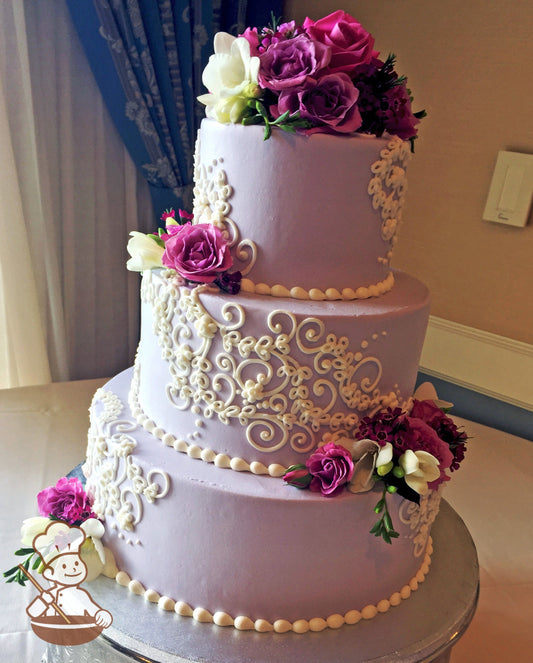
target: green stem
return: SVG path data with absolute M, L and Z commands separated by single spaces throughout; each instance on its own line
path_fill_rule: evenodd
M 399 533 L 395 531 L 388 508 L 387 501 L 387 486 L 384 485 L 382 496 L 376 505 L 374 511 L 378 514 L 382 514 L 380 518 L 376 522 L 369 532 L 377 537 L 381 536 L 386 543 L 391 544 L 391 539 L 399 537 Z

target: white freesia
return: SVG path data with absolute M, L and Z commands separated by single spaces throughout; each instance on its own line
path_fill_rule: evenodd
M 39 516 L 37 517 L 31 517 L 24 520 L 21 529 L 21 544 L 26 547 L 31 547 L 36 536 L 45 532 L 46 528 L 50 523 L 50 518 Z
M 136 231 L 132 231 L 127 246 L 127 250 L 131 257 L 127 262 L 127 270 L 140 272 L 147 270 L 162 267 L 162 256 L 164 252 L 164 248 L 162 247 L 150 236 Z
M 259 58 L 250 54 L 250 46 L 247 40 L 242 37 L 236 38 L 224 32 L 215 34 L 214 43 L 214 54 L 210 56 L 208 63 L 203 71 L 202 80 L 209 93 L 199 96 L 197 100 L 206 105 L 206 116 L 222 123 L 237 123 L 241 121 L 249 99 L 259 97 L 260 89 L 258 85 Z
M 399 460 L 399 464 L 404 472 L 404 479 L 408 486 L 420 495 L 425 495 L 428 491 L 428 483 L 439 478 L 440 474 L 439 465 L 439 461 L 430 453 L 420 450 L 416 451 L 406 450 Z
M 100 558 L 103 564 L 105 561 L 105 556 L 101 539 L 105 532 L 104 525 L 98 520 L 94 518 L 90 518 L 81 524 L 81 528 L 85 532 L 86 536 L 92 539 L 94 547 Z

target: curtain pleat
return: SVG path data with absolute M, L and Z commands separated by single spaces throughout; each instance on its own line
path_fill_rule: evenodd
M 16 187 L 9 185 L 10 198 L 3 195 L 0 206 L 3 238 L 16 234 L 16 241 L 0 242 L 0 335 L 1 387 L 113 375 L 132 363 L 138 336 L 138 276 L 125 271 L 127 237 L 132 229 L 150 229 L 153 216 L 147 184 L 134 166 L 110 118 L 94 80 L 64 2 L 41 3 L 4 0 L 0 5 L 1 79 L 9 120 L 7 126 L 0 125 L 2 146 L 6 140 L 12 144 Z M 37 372 L 40 348 L 50 370 Z M 7 160 L 2 156 L 2 190 L 8 186 L 5 174 Z M 34 298 L 27 282 L 33 282 Z

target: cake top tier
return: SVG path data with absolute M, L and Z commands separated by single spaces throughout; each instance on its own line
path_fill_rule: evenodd
M 307 18 L 301 26 L 291 22 L 260 28 L 247 28 L 238 38 L 222 32 L 215 36 L 213 53 L 204 71 L 203 81 L 209 91 L 198 99 L 206 105 L 206 115 L 199 132 L 195 156 L 193 213 L 163 214 L 164 228 L 150 239 L 134 236 L 128 248 L 133 257 L 128 268 L 140 270 L 165 265 L 191 283 L 211 283 L 226 291 L 316 300 L 350 300 L 382 295 L 394 286 L 390 260 L 401 221 L 406 183 L 406 166 L 423 112 L 413 113 L 405 78 L 395 72 L 393 55 L 383 59 L 374 48 L 374 38 L 351 16 L 340 10 L 318 21 Z
M 281 23 L 275 21 L 266 28 L 247 28 L 238 38 L 225 33 L 216 33 L 214 41 L 214 51 L 203 73 L 202 81 L 209 92 L 199 97 L 199 101 L 206 105 L 206 116 L 224 124 L 259 124 L 265 127 L 265 138 L 269 137 L 274 126 L 290 132 L 347 134 L 362 133 L 380 136 L 386 133 L 411 141 L 416 137 L 418 123 L 425 113 L 412 111 L 410 93 L 406 85 L 407 79 L 396 72 L 394 55 L 383 59 L 374 48 L 374 38 L 356 19 L 343 11 L 337 11 L 316 21 L 306 18 L 301 26 L 292 21 Z
M 193 222 L 198 228 L 216 226 L 227 240 L 233 260 L 232 271 L 238 270 L 242 275 L 241 289 L 256 294 L 318 300 L 349 300 L 380 296 L 392 288 L 394 278 L 389 266 L 401 218 L 406 186 L 406 165 L 410 156 L 409 145 L 396 137 L 371 138 L 363 135 L 337 136 L 319 133 L 308 136 L 290 135 L 277 129 L 267 141 L 261 140 L 262 128 L 257 126 L 225 125 L 207 119 L 202 122 L 196 147 Z

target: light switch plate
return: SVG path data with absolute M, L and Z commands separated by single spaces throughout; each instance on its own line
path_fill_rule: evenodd
M 529 154 L 505 151 L 499 151 L 483 215 L 484 220 L 521 227 L 525 226 L 529 216 L 533 193 L 533 155 Z

